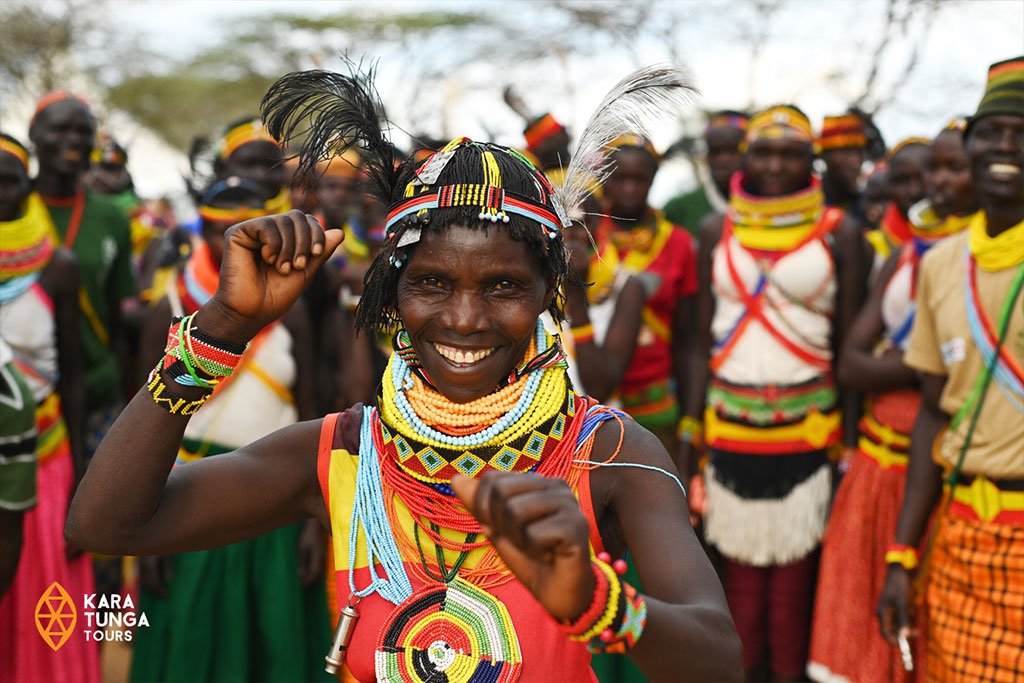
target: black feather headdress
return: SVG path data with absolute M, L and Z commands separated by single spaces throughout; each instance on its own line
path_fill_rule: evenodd
M 316 165 L 355 147 L 363 159 L 363 168 L 383 203 L 389 203 L 404 169 L 398 165 L 399 156 L 394 146 L 385 134 L 386 123 L 383 106 L 373 84 L 374 67 L 362 71 L 359 65 L 349 62 L 350 73 L 346 75 L 324 70 L 314 70 L 290 73 L 280 78 L 269 88 L 260 105 L 263 120 L 269 133 L 282 144 L 301 142 L 297 174 L 301 180 L 308 182 L 315 173 Z

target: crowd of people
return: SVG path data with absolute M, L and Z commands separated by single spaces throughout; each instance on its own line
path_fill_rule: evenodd
M 40 98 L 25 142 L 0 134 L 0 680 L 99 681 L 102 643 L 75 631 L 56 648 L 34 616 L 55 582 L 70 596 L 129 594 L 149 623 L 131 636 L 132 680 L 760 680 L 797 681 L 1021 680 L 1024 667 L 1024 56 L 992 65 L 980 103 L 940 130 L 886 147 L 872 120 L 856 110 L 813 122 L 794 104 L 708 114 L 695 187 L 656 209 L 647 196 L 663 160 L 634 116 L 590 124 L 574 138 L 550 113 L 528 116 L 521 146 L 425 139 L 400 152 L 380 129 L 378 95 L 366 73 L 297 72 L 275 82 L 256 115 L 227 125 L 216 145 L 194 144 L 188 188 L 197 216 L 176 216 L 167 202 L 139 198 L 126 167 L 128 153 L 79 96 L 58 90 Z M 648 69 L 608 97 L 629 108 L 634 90 L 653 91 L 667 116 L 693 93 L 680 71 Z

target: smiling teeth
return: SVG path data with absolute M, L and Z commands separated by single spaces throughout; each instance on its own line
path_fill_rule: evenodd
M 1021 167 L 1012 164 L 1000 163 L 994 163 L 989 166 L 990 173 L 1002 175 L 1016 175 L 1021 173 Z
M 493 348 L 484 350 L 474 351 L 465 351 L 451 347 L 433 344 L 440 355 L 449 360 L 459 364 L 469 364 L 477 362 L 488 356 L 492 353 Z

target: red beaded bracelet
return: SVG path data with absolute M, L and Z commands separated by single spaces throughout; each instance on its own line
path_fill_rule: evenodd
M 563 627 L 569 636 L 581 636 L 589 630 L 597 621 L 605 610 L 609 588 L 609 580 L 605 573 L 597 564 L 592 562 L 591 566 L 595 579 L 595 590 L 591 605 L 575 620 L 568 623 L 563 623 Z
M 646 623 L 646 604 L 642 596 L 633 587 L 618 578 L 629 569 L 625 560 L 618 559 L 613 562 L 607 553 L 601 552 L 591 563 L 595 578 L 595 588 L 594 599 L 582 615 L 572 622 L 562 624 L 570 639 L 586 643 L 590 652 L 623 652 L 634 646 L 642 633 Z

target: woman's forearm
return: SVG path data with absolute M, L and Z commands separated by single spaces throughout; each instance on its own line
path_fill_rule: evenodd
M 716 605 L 676 605 L 645 596 L 647 608 L 647 623 L 641 638 L 628 654 L 650 680 L 695 681 L 737 681 L 742 679 L 742 647 L 729 615 Z
M 171 414 L 157 406 L 144 387 L 134 397 L 107 433 L 97 450 L 70 506 L 65 532 L 66 539 L 78 547 L 107 554 L 132 554 L 136 538 L 142 534 L 159 506 L 166 482 L 174 463 L 189 418 Z M 190 400 L 197 398 L 196 389 L 175 386 L 173 391 Z
M 945 415 L 922 402 L 911 436 L 911 446 L 903 502 L 895 535 L 894 542 L 910 546 L 917 546 L 924 534 L 930 517 L 941 492 L 941 470 L 932 457 L 932 447 L 941 430 L 948 423 Z
M 916 374 L 902 362 L 902 353 L 887 353 L 879 357 L 862 348 L 853 348 L 848 343 L 843 349 L 838 368 L 838 380 L 843 387 L 858 392 L 878 392 L 902 387 L 913 386 L 916 382 Z
M 65 531 L 66 538 L 79 547 L 108 554 L 132 554 L 138 540 L 154 517 L 162 499 L 167 480 L 175 461 L 189 417 L 169 412 L 157 404 L 144 386 L 136 394 L 107 433 L 96 452 L 72 502 Z M 205 307 L 196 318 L 196 326 L 217 337 L 238 340 L 245 334 Z M 164 378 L 164 382 L 174 395 L 188 401 L 194 401 L 203 395 L 203 389 L 180 385 Z
M 589 340 L 575 343 L 577 366 L 581 379 L 588 394 L 599 401 L 607 399 L 619 386 L 632 358 L 640 325 L 643 303 L 643 293 L 637 282 L 630 280 L 619 293 L 612 319 L 604 338 L 600 344 L 593 337 Z M 568 285 L 566 296 L 566 313 L 571 325 L 576 328 L 590 324 L 585 293 L 581 287 Z

